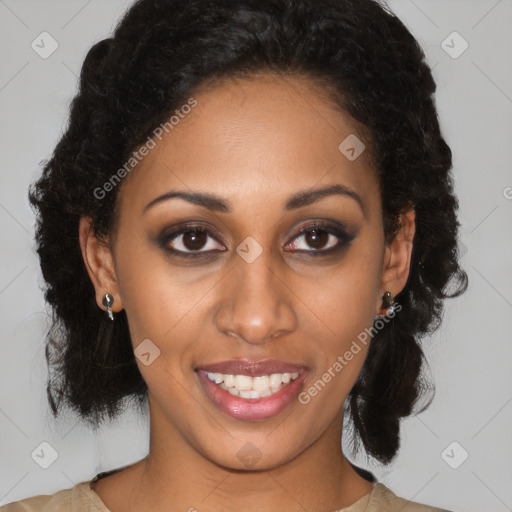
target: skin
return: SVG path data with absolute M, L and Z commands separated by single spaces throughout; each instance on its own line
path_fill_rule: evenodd
M 115 235 L 107 243 L 94 237 L 89 218 L 80 219 L 80 245 L 100 309 L 106 291 L 114 296 L 113 313 L 125 309 L 134 348 L 148 338 L 160 349 L 160 355 L 148 366 L 136 361 L 149 390 L 150 426 L 150 450 L 147 457 L 131 467 L 97 482 L 95 490 L 112 512 L 158 510 L 238 511 L 315 510 L 328 512 L 349 506 L 374 488 L 351 468 L 341 449 L 343 403 L 365 363 L 367 344 L 306 406 L 295 401 L 277 416 L 263 421 L 239 421 L 224 414 L 206 397 L 194 368 L 203 364 L 238 358 L 256 360 L 274 358 L 307 365 L 309 370 L 303 389 L 307 389 L 347 351 L 359 333 L 372 326 L 375 314 L 383 314 L 382 295 L 387 289 L 395 297 L 407 282 L 414 234 L 414 210 L 401 215 L 401 228 L 393 242 L 385 244 L 379 188 L 367 151 L 351 162 L 337 148 L 348 135 L 359 133 L 356 122 L 331 104 L 321 90 L 305 77 L 262 74 L 249 79 L 230 79 L 193 95 L 199 104 L 157 144 L 123 183 L 119 192 L 119 214 Z M 195 252 L 226 249 L 201 259 L 185 259 L 167 252 L 157 241 L 163 230 L 184 223 L 205 225 L 217 239 L 208 236 Z M 340 252 L 316 258 L 307 254 L 334 246 L 339 240 L 335 234 L 316 246 L 311 238 L 296 232 L 320 219 L 341 224 L 356 237 Z M 178 198 L 163 201 L 143 212 L 148 203 L 170 190 L 202 191 L 219 196 L 231 204 L 232 212 L 215 212 Z M 347 195 L 330 195 L 290 212 L 284 209 L 285 201 L 295 193 L 337 184 L 350 189 L 359 195 L 362 205 Z M 248 264 L 235 250 L 250 235 L 263 248 L 260 256 Z M 250 442 L 262 458 L 250 469 L 237 453 Z M 166 245 L 185 252 L 194 247 L 179 235 Z

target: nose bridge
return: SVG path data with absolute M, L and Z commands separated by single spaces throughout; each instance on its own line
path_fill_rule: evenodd
M 273 270 L 277 265 L 272 263 L 270 252 L 267 248 L 255 261 L 249 263 L 243 260 L 239 261 L 235 273 L 237 302 L 248 304 L 252 302 L 259 303 L 264 300 L 270 307 L 270 302 L 277 302 L 278 296 L 278 283 L 282 285 L 282 281 L 277 276 L 277 270 Z
M 272 251 L 266 248 L 252 261 L 241 256 L 231 274 L 231 297 L 224 297 L 221 307 L 217 312 L 217 325 L 218 329 L 229 334 L 233 334 L 249 343 L 256 344 L 264 343 L 269 339 L 279 333 L 295 330 L 296 322 L 295 313 L 284 281 L 283 272 L 279 269 L 279 264 L 272 260 Z M 241 249 L 245 248 L 244 244 L 240 244 Z

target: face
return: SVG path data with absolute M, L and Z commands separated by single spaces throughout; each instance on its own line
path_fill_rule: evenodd
M 193 95 L 198 104 L 161 138 L 120 187 L 117 231 L 107 255 L 96 267 L 92 256 L 88 269 L 97 291 L 98 305 L 107 291 L 115 296 L 114 311 L 125 309 L 134 348 L 145 354 L 136 361 L 149 390 L 152 433 L 172 439 L 173 444 L 225 467 L 246 469 L 248 457 L 258 458 L 258 468 L 268 469 L 289 461 L 315 444 L 340 433 L 343 404 L 362 367 L 368 347 L 358 336 L 373 324 L 374 315 L 379 313 L 382 293 L 389 288 L 394 296 L 406 282 L 409 246 L 385 246 L 378 183 L 365 151 L 356 160 L 347 158 L 338 148 L 343 139 L 359 133 L 353 120 L 339 111 L 305 78 L 260 75 L 253 80 L 231 80 Z M 81 244 L 87 254 L 85 223 L 82 223 Z

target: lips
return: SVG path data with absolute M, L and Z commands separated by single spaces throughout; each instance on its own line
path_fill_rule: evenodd
M 265 420 L 276 416 L 290 406 L 298 396 L 309 369 L 303 365 L 276 360 L 269 360 L 251 361 L 243 359 L 218 362 L 201 366 L 195 369 L 207 398 L 220 410 L 231 417 L 240 420 L 250 421 Z M 245 398 L 234 392 L 233 388 L 227 389 L 220 379 L 214 379 L 213 376 L 235 376 L 235 380 L 247 382 L 241 377 L 237 380 L 236 376 L 259 377 L 270 376 L 274 377 L 278 374 L 289 376 L 283 379 L 281 387 L 272 388 L 272 394 L 258 398 Z
M 271 359 L 266 360 L 252 361 L 245 359 L 239 359 L 237 360 L 230 360 L 204 365 L 196 367 L 210 373 L 216 373 L 238 375 L 245 375 L 253 377 L 263 375 L 268 375 L 276 373 L 302 373 L 308 368 L 303 365 L 285 362 L 281 360 Z

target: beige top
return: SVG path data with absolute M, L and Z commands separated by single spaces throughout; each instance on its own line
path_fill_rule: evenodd
M 105 476 L 121 470 L 124 467 L 98 474 L 90 481 L 83 481 L 71 488 L 62 490 L 50 495 L 40 495 L 13 502 L 0 507 L 0 512 L 111 512 L 102 501 L 99 496 L 91 487 L 92 483 Z M 398 497 L 387 487 L 383 484 L 375 481 L 373 489 L 370 493 L 362 497 L 350 506 L 332 512 L 393 512 L 397 511 L 404 512 L 451 512 L 443 509 L 427 506 Z

